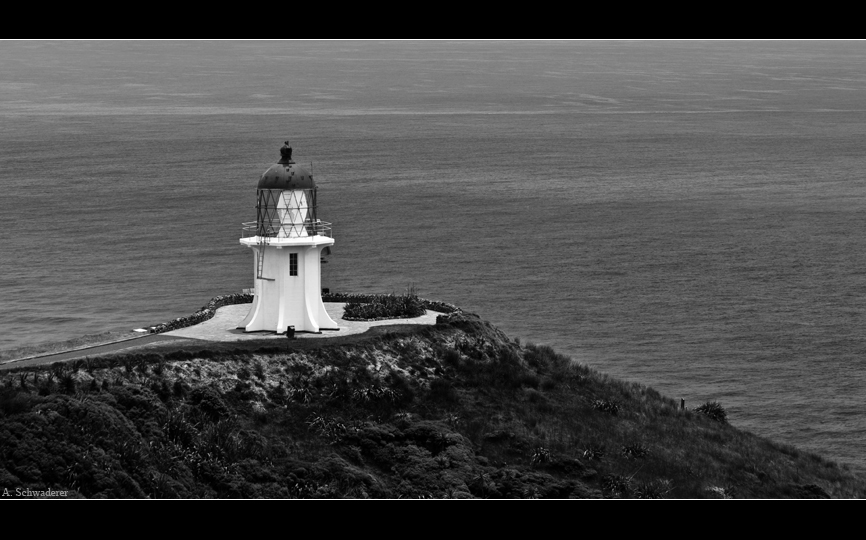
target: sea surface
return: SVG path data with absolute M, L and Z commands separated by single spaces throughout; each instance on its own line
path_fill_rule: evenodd
M 424 297 L 453 302 L 484 317 L 520 340 L 546 344 L 612 376 L 645 384 L 692 407 L 709 400 L 721 402 L 735 426 L 866 470 L 866 42 L 23 42 L 3 41 L 0 52 L 0 349 L 145 326 L 193 313 L 214 296 L 253 286 L 253 254 L 238 243 L 242 222 L 255 219 L 255 184 L 289 138 L 297 161 L 311 166 L 319 187 L 319 217 L 334 224 L 335 247 L 323 271 L 323 285 L 339 292 L 399 292 L 414 284 Z

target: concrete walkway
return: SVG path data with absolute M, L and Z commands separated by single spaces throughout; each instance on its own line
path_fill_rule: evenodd
M 92 356 L 96 356 L 124 351 L 139 350 L 156 343 L 161 344 L 172 342 L 195 341 L 176 337 L 167 337 L 161 334 L 147 334 L 140 337 L 109 343 L 65 351 L 50 353 L 27 358 L 10 360 L 0 363 L 0 370 L 49 364 L 56 362 L 60 362 Z
M 160 334 L 160 335 L 220 342 L 272 338 L 285 340 L 285 334 L 276 334 L 268 332 L 255 332 L 247 333 L 236 328 L 246 316 L 253 304 L 238 304 L 220 307 L 211 319 L 196 325 Z M 336 337 L 362 333 L 373 326 L 379 326 L 401 324 L 424 324 L 433 325 L 436 321 L 436 317 L 442 313 L 429 310 L 423 316 L 410 319 L 391 319 L 379 321 L 347 321 L 342 318 L 344 303 L 335 303 L 325 302 L 325 307 L 328 314 L 339 326 L 340 331 L 332 331 L 324 330 L 321 334 L 303 333 L 296 333 L 295 337 L 299 339 L 314 339 L 326 337 Z
M 0 364 L 0 369 L 9 369 L 19 367 L 28 367 L 122 351 L 135 349 L 142 350 L 152 344 L 165 344 L 173 341 L 179 344 L 186 340 L 195 340 L 227 342 L 256 339 L 286 339 L 285 335 L 263 332 L 246 333 L 235 328 L 243 321 L 253 304 L 238 304 L 220 307 L 212 318 L 200 324 L 177 330 L 156 334 L 150 334 L 137 338 L 70 351 L 54 353 L 20 360 L 11 360 Z M 314 339 L 344 336 L 363 333 L 371 327 L 401 324 L 422 324 L 435 325 L 436 317 L 442 313 L 430 310 L 423 316 L 410 319 L 391 319 L 379 321 L 347 321 L 342 318 L 344 303 L 324 303 L 329 316 L 339 325 L 340 331 L 324 331 L 320 334 L 296 333 L 295 337 L 299 339 Z

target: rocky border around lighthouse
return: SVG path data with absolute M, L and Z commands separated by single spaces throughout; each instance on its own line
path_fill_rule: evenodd
M 233 294 L 223 295 L 215 297 L 198 311 L 190 316 L 178 318 L 168 322 L 162 323 L 148 327 L 151 334 L 156 334 L 184 328 L 195 325 L 210 319 L 215 315 L 217 309 L 224 306 L 247 303 L 252 303 L 254 295 L 245 293 L 238 294 Z

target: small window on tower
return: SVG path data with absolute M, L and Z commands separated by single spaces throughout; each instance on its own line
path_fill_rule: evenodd
M 290 256 L 290 265 L 289 263 L 290 276 L 298 276 L 298 270 L 297 253 L 291 253 Z

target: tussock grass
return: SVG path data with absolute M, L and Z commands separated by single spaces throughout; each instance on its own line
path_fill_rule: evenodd
M 718 402 L 708 402 L 695 408 L 695 411 L 705 415 L 715 421 L 722 423 L 727 423 L 727 414 L 724 408 Z

